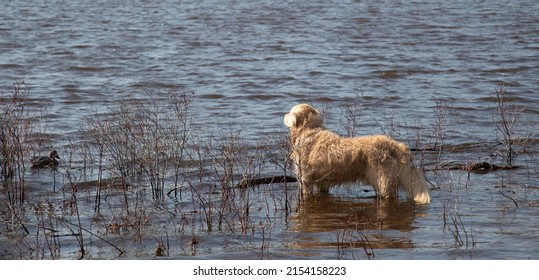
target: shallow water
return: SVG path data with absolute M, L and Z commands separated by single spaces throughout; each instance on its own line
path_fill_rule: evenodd
M 8 91 L 13 82 L 24 80 L 30 89 L 31 108 L 45 109 L 41 124 L 49 140 L 33 153 L 45 153 L 52 143 L 64 155 L 70 140 L 84 142 L 81 129 L 84 118 L 96 112 L 104 112 L 126 100 L 136 98 L 160 97 L 173 88 L 195 91 L 192 107 L 193 137 L 219 136 L 224 131 L 240 131 L 251 149 L 261 137 L 286 134 L 281 117 L 296 103 L 310 102 L 326 112 L 327 127 L 345 135 L 345 105 L 360 104 L 356 134 L 387 133 L 415 148 L 435 143 L 438 102 L 443 101 L 446 129 L 444 153 L 416 152 L 420 164 L 428 169 L 440 162 L 491 162 L 502 165 L 500 157 L 492 157 L 502 148 L 496 126 L 495 92 L 502 82 L 521 113 L 516 136 L 528 139 L 526 149 L 515 161 L 523 168 L 480 174 L 455 170 L 426 173 L 433 188 L 433 203 L 426 207 L 378 202 L 366 186 L 335 189 L 331 194 L 299 205 L 295 199 L 295 186 L 269 185 L 248 190 L 249 202 L 242 201 L 240 192 L 235 192 L 234 205 L 248 205 L 250 210 L 243 233 L 239 209 L 229 209 L 228 223 L 210 232 L 203 221 L 202 207 L 188 190 L 181 199 L 165 198 L 164 203 L 153 203 L 148 188 L 129 190 L 129 200 L 140 201 L 133 216 L 122 217 L 122 192 L 110 189 L 103 220 L 93 220 L 94 187 L 78 192 L 84 228 L 127 251 L 122 256 L 96 236 L 85 233 L 87 258 L 155 258 L 157 243 L 168 243 L 167 258 L 211 258 L 284 259 L 289 258 L 472 259 L 537 259 L 538 213 L 538 174 L 535 144 L 539 142 L 537 115 L 539 111 L 539 4 L 535 1 L 374 1 L 310 1 L 306 3 L 286 3 L 270 1 L 162 1 L 8 1 L 0 17 L 0 80 L 3 91 Z M 27 171 L 31 206 L 42 203 L 42 195 L 64 212 L 71 191 L 62 191 L 64 173 Z M 50 254 L 28 253 L 37 231 L 34 227 L 26 238 L 14 238 L 5 220 L 0 228 L 1 258 L 51 258 Z M 76 258 L 79 245 L 74 237 L 58 237 L 60 258 Z M 219 202 L 220 192 L 202 184 L 193 187 Z M 280 170 L 267 161 L 261 174 L 279 174 Z M 28 206 L 29 225 L 40 221 Z M 68 233 L 72 225 L 58 222 L 54 225 Z M 94 172 L 82 181 L 95 180 Z M 83 163 L 75 162 L 74 170 Z

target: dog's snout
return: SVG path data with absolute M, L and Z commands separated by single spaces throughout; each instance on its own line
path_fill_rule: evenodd
M 284 124 L 288 127 L 292 127 L 294 123 L 293 122 L 293 117 L 290 113 L 286 113 L 288 114 L 285 114 L 284 119 Z

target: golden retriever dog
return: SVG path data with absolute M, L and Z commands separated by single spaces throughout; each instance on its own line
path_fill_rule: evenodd
M 314 108 L 307 104 L 301 104 L 293 107 L 284 118 L 285 125 L 290 128 L 292 151 L 291 157 L 295 164 L 298 181 L 304 195 L 312 194 L 315 187 L 321 192 L 328 192 L 330 187 L 346 184 L 362 183 L 371 185 L 379 197 L 393 199 L 398 198 L 398 189 L 402 190 L 417 204 L 429 204 L 431 199 L 428 187 L 423 174 L 412 165 L 412 157 L 409 149 L 406 144 L 400 143 L 384 135 L 378 135 L 352 138 L 348 137 L 342 137 L 325 129 L 320 113 Z

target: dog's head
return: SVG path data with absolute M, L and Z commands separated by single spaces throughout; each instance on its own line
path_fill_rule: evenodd
M 303 128 L 316 128 L 324 126 L 322 120 L 320 113 L 316 109 L 311 106 L 307 104 L 300 104 L 293 107 L 288 114 L 286 114 L 284 118 L 284 122 L 286 126 L 292 129 Z

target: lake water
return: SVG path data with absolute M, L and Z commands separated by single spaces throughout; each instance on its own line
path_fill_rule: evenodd
M 30 1 L 15 0 L 3 2 L 0 17 L 0 79 L 3 92 L 8 92 L 13 82 L 24 81 L 30 89 L 30 109 L 43 110 L 41 126 L 51 140 L 32 153 L 44 153 L 53 145 L 61 154 L 71 142 L 83 142 L 82 125 L 87 117 L 97 112 L 102 113 L 130 99 L 159 99 L 173 88 L 195 92 L 191 107 L 192 139 L 222 136 L 223 131 L 240 131 L 248 151 L 263 137 L 279 137 L 287 133 L 281 118 L 296 103 L 311 102 L 325 112 L 327 128 L 346 134 L 346 107 L 358 105 L 354 135 L 386 133 L 416 149 L 431 147 L 436 141 L 436 128 L 442 119 L 445 133 L 443 153 L 417 151 L 418 162 L 426 169 L 449 163 L 491 162 L 503 166 L 501 134 L 497 129 L 496 90 L 505 89 L 518 118 L 514 132 L 517 139 L 525 139 L 515 163 L 522 168 L 478 174 L 458 170 L 428 171 L 426 176 L 432 184 L 433 204 L 417 208 L 407 203 L 380 202 L 367 197 L 373 194 L 366 185 L 336 189 L 329 195 L 299 204 L 295 199 L 295 184 L 288 185 L 285 193 L 281 183 L 249 189 L 246 203 L 244 193 L 234 192 L 234 205 L 250 208 L 249 217 L 242 219 L 241 211 L 230 211 L 222 226 L 209 231 L 201 213 L 213 194 L 217 202 L 223 196 L 202 183 L 196 188 L 209 195 L 201 200 L 197 193 L 189 190 L 181 200 L 166 198 L 164 205 L 154 206 L 150 192 L 131 190 L 129 198 L 144 203 L 141 229 L 112 228 L 118 218 L 114 191 L 101 221 L 93 221 L 93 188 L 78 193 L 84 220 L 87 258 L 156 258 L 156 243 L 167 243 L 167 258 L 326 259 L 340 258 L 417 259 L 537 259 L 539 255 L 539 174 L 536 148 L 539 138 L 539 2 L 530 0 L 512 1 L 300 1 Z M 28 171 L 26 180 L 30 188 L 29 206 L 42 203 L 41 195 L 46 194 L 53 205 L 66 199 L 65 191 L 59 191 L 61 173 Z M 2 222 L 0 258 L 51 258 L 28 249 L 45 244 L 34 244 L 39 227 L 23 238 Z M 76 258 L 79 246 L 74 237 L 65 236 L 54 239 L 62 246 L 53 257 Z M 266 161 L 262 174 L 280 174 L 279 169 Z M 116 250 L 100 238 L 126 250 L 120 257 Z M 61 231 L 74 226 L 62 222 L 54 223 Z M 28 212 L 30 223 L 42 216 Z M 226 210 L 208 206 L 221 215 Z

